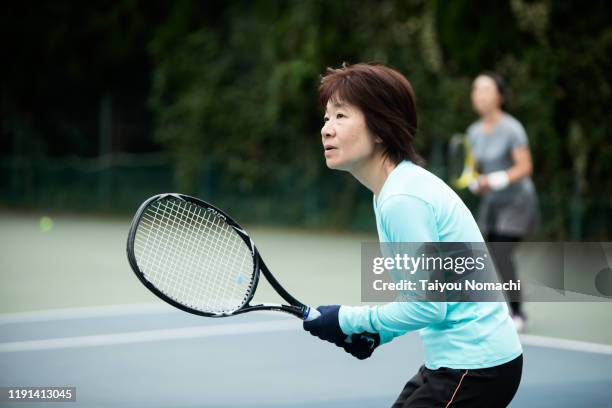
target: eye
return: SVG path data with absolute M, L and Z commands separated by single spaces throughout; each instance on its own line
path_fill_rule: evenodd
M 329 117 L 325 116 L 323 119 L 323 122 L 325 122 L 329 121 Z
M 336 113 L 336 118 L 339 119 L 345 117 L 347 117 L 342 113 L 338 113 L 337 115 Z

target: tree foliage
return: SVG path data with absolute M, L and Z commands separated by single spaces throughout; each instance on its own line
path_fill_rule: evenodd
M 37 10 L 17 5 L 16 13 L 3 13 L 5 48 L 12 56 L 12 64 L 4 64 L 2 82 L 3 150 L 56 155 L 64 153 L 95 155 L 97 140 L 87 136 L 95 132 L 100 96 L 107 93 L 136 107 L 146 98 L 157 143 L 175 156 L 177 188 L 185 192 L 236 191 L 242 196 L 267 195 L 268 204 L 260 213 L 267 218 L 282 204 L 290 221 L 308 222 L 308 214 L 318 214 L 313 223 L 331 222 L 335 225 L 370 225 L 369 195 L 349 177 L 325 170 L 320 143 L 321 112 L 317 96 L 318 81 L 326 67 L 363 61 L 379 61 L 397 68 L 411 80 L 417 94 L 419 114 L 417 146 L 435 172 L 443 171 L 445 143 L 452 134 L 463 131 L 476 119 L 469 102 L 471 80 L 482 70 L 496 70 L 506 78 L 511 88 L 510 112 L 524 124 L 529 135 L 535 166 L 534 178 L 540 194 L 544 221 L 543 235 L 557 238 L 609 236 L 612 206 L 610 129 L 612 32 L 608 2 L 597 0 L 585 5 L 577 0 L 560 2 L 547 0 L 467 1 L 382 0 L 378 1 L 268 0 L 199 1 L 181 0 L 161 5 L 135 0 L 84 6 L 66 0 L 42 4 Z M 150 118 L 140 115 L 140 135 L 121 139 L 118 145 L 128 149 L 144 145 Z M 31 136 L 17 149 L 6 144 L 19 133 Z
M 586 211 L 591 211 L 594 219 L 609 216 L 611 190 L 607 179 L 610 175 L 609 118 L 610 95 L 610 46 L 612 36 L 603 0 L 587 8 L 576 2 L 494 2 L 461 0 L 450 2 L 400 1 L 383 0 L 374 2 L 276 1 L 238 1 L 206 11 L 206 22 L 187 32 L 183 31 L 195 2 L 181 2 L 174 14 L 160 29 L 150 48 L 156 62 L 151 104 L 159 119 L 157 128 L 159 139 L 181 156 L 177 163 L 182 187 L 195 190 L 203 161 L 217 161 L 228 180 L 240 180 L 243 186 L 254 189 L 279 180 L 270 176 L 286 170 L 297 175 L 304 188 L 296 190 L 297 198 L 325 178 L 319 143 L 320 114 L 316 90 L 319 76 L 327 66 L 339 66 L 342 62 L 377 61 L 392 65 L 404 73 L 414 85 L 418 99 L 420 118 L 418 146 L 435 170 L 442 162 L 444 143 L 452 133 L 463 131 L 475 117 L 468 102 L 471 79 L 481 70 L 494 69 L 506 77 L 512 91 L 510 111 L 526 125 L 535 161 L 535 179 L 542 196 L 546 235 L 566 236 L 573 200 L 588 201 Z M 341 200 L 349 216 L 356 209 L 351 198 Z M 337 196 L 348 189 L 339 182 Z M 359 193 L 349 188 L 349 197 Z

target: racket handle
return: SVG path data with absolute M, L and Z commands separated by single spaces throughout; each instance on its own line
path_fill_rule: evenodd
M 321 316 L 321 313 L 316 309 L 314 309 L 310 307 L 308 307 L 308 309 L 304 318 L 305 321 L 310 321 L 314 320 L 320 316 Z M 350 335 L 345 338 L 345 343 L 352 343 L 352 338 Z
M 308 307 L 308 309 L 305 315 L 304 320 L 306 321 L 310 321 L 314 320 L 320 316 L 321 314 L 318 310 L 310 307 Z

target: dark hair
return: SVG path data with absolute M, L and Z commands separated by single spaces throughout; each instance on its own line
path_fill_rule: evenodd
M 384 155 L 396 164 L 406 159 L 420 165 L 424 164 L 424 160 L 417 153 L 413 146 L 417 128 L 417 118 L 415 97 L 410 82 L 398 71 L 380 64 L 366 63 L 359 63 L 352 65 L 343 64 L 341 68 L 336 69 L 328 68 L 322 77 L 319 90 L 321 104 L 324 109 L 331 98 L 334 102 L 343 101 L 358 107 L 364 114 L 367 128 L 376 136 L 381 139 L 385 147 Z
M 509 99 L 508 90 L 506 83 L 503 77 L 497 73 L 492 71 L 484 71 L 479 74 L 479 76 L 486 76 L 492 79 L 496 86 L 498 92 L 501 98 L 501 102 L 500 106 L 502 110 L 506 110 L 508 106 Z

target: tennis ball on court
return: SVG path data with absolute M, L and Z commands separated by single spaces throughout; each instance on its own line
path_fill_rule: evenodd
M 45 216 L 41 217 L 41 218 L 39 223 L 41 232 L 45 232 L 43 233 L 50 232 L 52 229 L 54 224 L 53 220 L 49 217 Z

